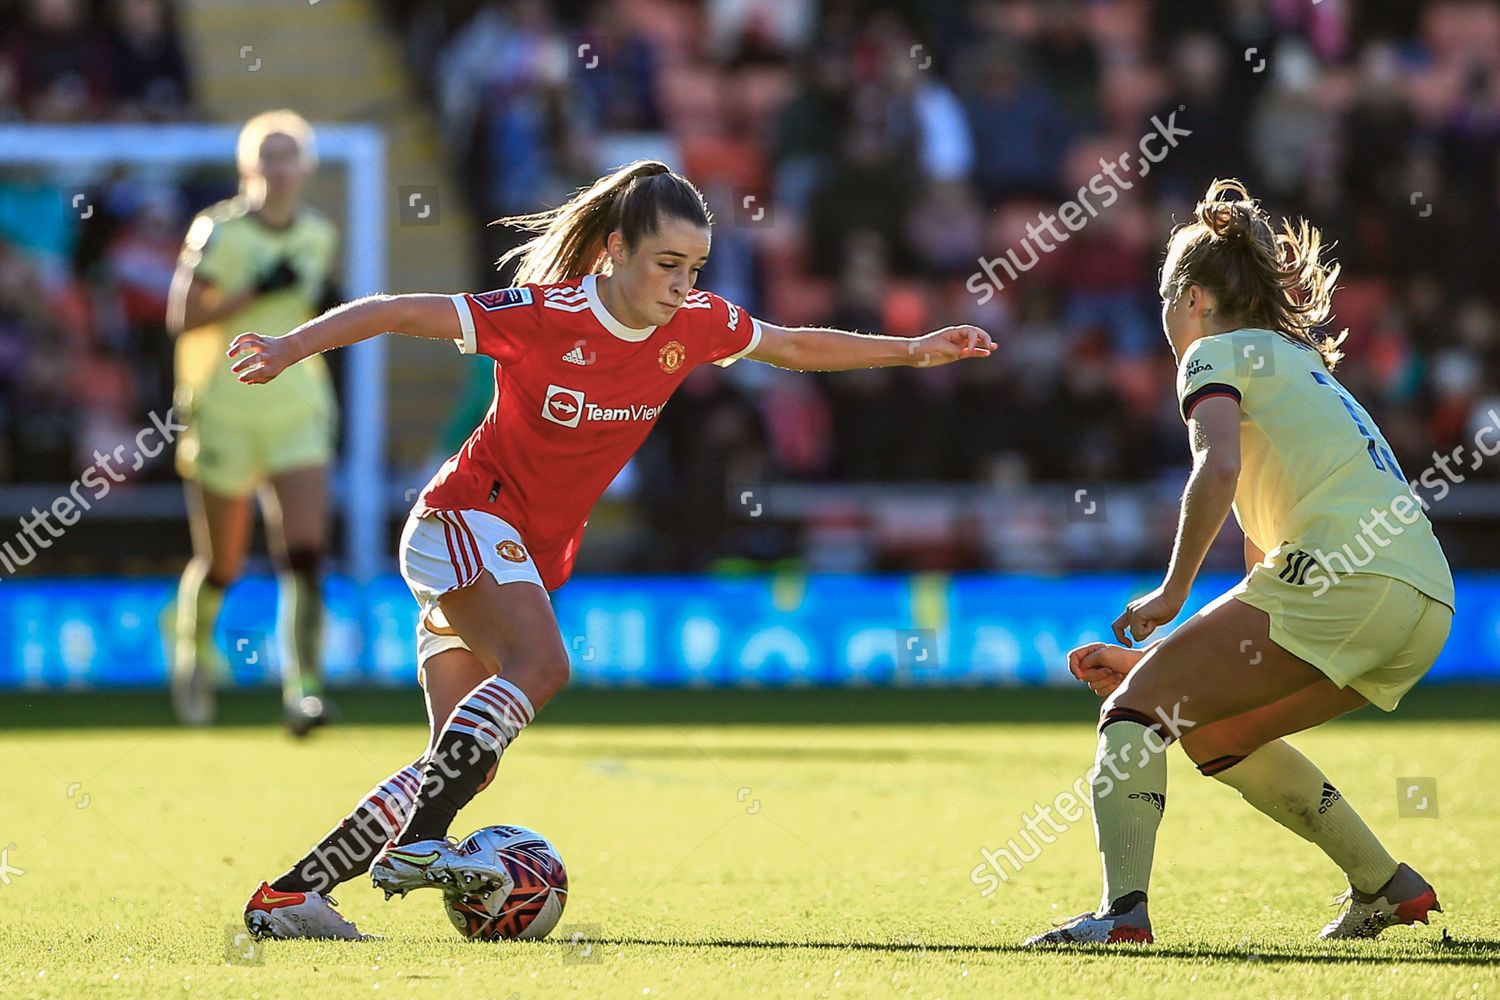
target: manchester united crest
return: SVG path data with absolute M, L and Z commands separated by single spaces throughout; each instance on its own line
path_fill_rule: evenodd
M 523 563 L 527 561 L 528 557 L 525 547 L 515 540 L 506 540 L 497 544 L 496 549 L 497 553 L 501 558 L 514 563 Z
M 661 370 L 666 373 L 675 373 L 683 364 L 686 354 L 685 347 L 679 341 L 671 340 L 660 349 L 658 359 Z

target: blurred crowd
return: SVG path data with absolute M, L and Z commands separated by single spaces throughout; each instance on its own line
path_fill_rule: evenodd
M 699 283 L 774 321 L 911 335 L 950 323 L 980 323 L 1002 346 L 989 363 L 788 377 L 754 366 L 698 373 L 664 415 L 640 480 L 663 524 L 699 525 L 680 546 L 696 552 L 735 523 L 734 512 L 697 503 L 737 481 L 1151 482 L 1180 476 L 1187 453 L 1154 291 L 1164 238 L 1215 176 L 1240 176 L 1275 215 L 1305 215 L 1322 227 L 1344 269 L 1333 332 L 1350 329 L 1341 377 L 1376 415 L 1412 477 L 1468 436 L 1500 392 L 1500 4 L 1462 0 L 1259 0 L 1127 2 L 1015 0 L 861 3 L 850 0 L 628 0 L 567 4 L 517 0 L 475 5 L 393 4 L 479 211 L 487 218 L 535 209 L 637 154 L 663 155 L 706 191 L 717 217 L 712 258 Z M 1106 162 L 1127 165 L 1108 182 L 1117 197 L 1068 238 L 1037 249 L 1025 228 L 1100 178 Z M 1169 122 L 1178 138 L 1148 165 L 1136 152 Z M 481 259 L 494 260 L 507 237 L 493 231 Z M 1011 250 L 1014 276 L 993 262 Z M 692 565 L 681 552 L 662 557 L 671 565 Z
M 0 481 L 69 482 L 91 463 L 94 447 L 106 451 L 133 435 L 149 411 L 170 398 L 170 343 L 164 332 L 166 295 L 191 208 L 223 195 L 216 188 L 198 189 L 189 181 L 122 170 L 103 178 L 81 175 L 76 186 L 54 169 L 5 167 L 0 173 Z M 190 73 L 169 0 L 13 0 L 0 3 L 0 125 L 15 122 L 59 123 L 171 121 L 192 117 Z M 171 464 L 164 459 L 143 474 L 168 478 Z
M 1214 176 L 1240 176 L 1276 215 L 1305 215 L 1323 228 L 1344 268 L 1334 330 L 1350 329 L 1341 377 L 1376 416 L 1412 477 L 1470 435 L 1500 391 L 1500 5 L 1479 0 L 1092 0 L 657 0 L 457 2 L 382 0 L 478 214 L 486 219 L 552 205 L 611 167 L 641 155 L 663 156 L 704 189 L 717 216 L 712 258 L 699 283 L 773 321 L 912 335 L 949 323 L 980 323 L 1000 342 L 996 358 L 934 370 L 894 369 L 803 377 L 746 364 L 694 373 L 623 485 L 653 523 L 676 527 L 639 557 L 640 564 L 692 569 L 719 554 L 778 549 L 759 535 L 727 545 L 745 525 L 723 501 L 733 483 L 949 481 L 1008 489 L 1027 484 L 1179 479 L 1187 453 L 1154 291 L 1163 241 Z M 161 396 L 162 358 L 134 363 L 156 331 L 187 204 L 122 179 L 98 199 L 115 223 L 86 240 L 28 230 L 26 177 L 0 183 L 0 377 L 5 429 L 0 479 L 64 479 L 69 462 L 38 461 L 37 448 L 62 457 L 97 424 Z M 191 116 L 191 86 L 169 6 L 161 0 L 35 0 L 6 6 L 0 57 L 0 120 L 130 120 Z M 1038 250 L 1026 227 L 1100 180 L 1105 163 L 1129 165 L 1107 183 L 1114 197 L 1066 240 Z M 1180 137 L 1149 165 L 1137 151 L 1169 121 Z M 514 236 L 489 228 L 474 260 L 493 261 Z M 959 546 L 954 563 L 995 561 Z M 503 281 L 476 265 L 475 286 Z
M 0 43 L 0 121 L 78 122 L 175 120 L 186 115 L 191 96 L 188 66 L 168 0 L 10 0 L 0 4 L 4 30 Z

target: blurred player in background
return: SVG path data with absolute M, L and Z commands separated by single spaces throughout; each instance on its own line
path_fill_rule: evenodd
M 1161 277 L 1164 328 L 1179 365 L 1177 390 L 1194 457 L 1166 581 L 1130 605 L 1112 626 L 1123 647 L 1094 643 L 1069 653 L 1069 670 L 1103 697 L 1093 784 L 1094 816 L 1105 881 L 1100 907 L 1028 942 L 1032 944 L 1151 942 L 1147 894 L 1156 834 L 1166 803 L 1165 746 L 1177 738 L 1202 773 L 1222 781 L 1275 821 L 1321 848 L 1348 877 L 1347 909 L 1323 930 L 1322 938 L 1371 938 L 1390 925 L 1414 923 L 1440 907 L 1431 884 L 1389 854 L 1325 774 L 1281 738 L 1372 703 L 1389 712 L 1432 665 L 1447 638 L 1456 601 L 1449 566 L 1424 511 L 1370 415 L 1331 374 L 1341 356 L 1339 342 L 1316 332 L 1329 318 L 1338 267 L 1320 262 L 1321 235 L 1305 222 L 1279 231 L 1238 181 L 1214 181 L 1191 221 L 1173 232 Z M 1171 634 L 1147 649 L 1125 648 L 1177 617 L 1206 554 L 1232 507 L 1245 536 L 1246 578 Z
M 268 337 L 281 336 L 318 313 L 326 302 L 338 239 L 334 223 L 302 203 L 302 188 L 317 165 L 313 129 L 296 113 L 283 110 L 257 115 L 243 127 L 237 147 L 240 194 L 199 214 L 189 230 L 171 290 L 167 327 L 177 335 L 175 412 L 188 427 L 177 452 L 178 470 L 185 482 L 194 555 L 182 576 L 177 596 L 171 660 L 173 701 L 180 720 L 193 726 L 212 722 L 220 660 L 212 638 L 225 591 L 241 574 L 253 526 L 252 496 L 258 489 L 280 589 L 279 618 L 284 709 L 287 724 L 298 736 L 330 718 L 331 706 L 323 695 L 320 663 L 323 612 L 319 569 L 326 542 L 328 466 L 334 453 L 337 408 L 327 367 L 316 356 L 268 389 L 246 386 L 224 369 L 223 353 L 234 334 L 252 329 Z
M 367 869 L 387 895 L 430 885 L 479 892 L 506 876 L 484 857 L 460 855 L 446 835 L 456 813 L 492 780 L 505 748 L 567 681 L 570 661 L 548 595 L 568 579 L 592 506 L 645 439 L 666 401 L 695 366 L 747 357 L 794 370 L 832 370 L 899 365 L 938 365 L 991 353 L 990 337 L 975 327 L 951 327 L 914 339 L 762 324 L 722 298 L 693 288 L 711 248 L 710 214 L 698 189 L 657 161 L 638 161 L 602 178 L 557 209 L 507 221 L 537 235 L 518 249 L 517 286 L 480 294 L 373 296 L 338 308 L 282 338 L 243 333 L 230 346 L 234 372 L 246 383 L 262 384 L 295 372 L 304 359 L 390 331 L 455 342 L 461 351 L 495 359 L 493 399 L 481 423 L 428 484 L 407 521 L 400 548 L 401 572 L 421 607 L 416 656 L 432 725 L 426 753 L 379 785 L 309 854 L 250 898 L 244 917 L 252 933 L 280 937 L 356 937 L 358 931 L 332 907 L 326 891 Z

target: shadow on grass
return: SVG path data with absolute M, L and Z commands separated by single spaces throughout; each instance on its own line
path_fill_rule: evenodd
M 1081 687 L 1064 688 L 848 688 L 750 689 L 570 689 L 548 704 L 544 718 L 549 725 L 599 726 L 709 726 L 774 724 L 779 726 L 981 724 L 1070 724 L 1086 735 L 1094 726 L 1099 700 Z M 10 691 L 0 694 L 0 729 L 140 728 L 173 726 L 174 722 L 165 690 L 113 690 L 77 692 Z M 1393 716 L 1368 707 L 1333 725 L 1364 725 L 1393 718 L 1402 722 L 1492 720 L 1500 717 L 1500 685 L 1433 685 L 1414 690 Z M 347 725 L 427 725 L 419 689 L 341 688 L 331 692 Z M 220 728 L 275 726 L 280 722 L 279 692 L 269 689 L 224 692 L 220 697 Z
M 1493 954 L 1500 953 L 1500 941 L 1453 939 L 1446 935 L 1428 943 L 1430 954 L 1405 952 L 1392 955 L 1366 954 L 1366 943 L 1322 946 L 1328 950 L 1289 951 L 1253 946 L 1226 948 L 1200 947 L 1075 945 L 1032 950 L 1013 943 L 972 945 L 855 941 L 790 941 L 722 939 L 690 940 L 619 937 L 602 938 L 591 943 L 606 945 L 668 947 L 697 947 L 758 950 L 860 951 L 905 954 L 1045 955 L 1050 954 L 1107 956 L 1111 959 L 1157 960 L 1166 959 L 1215 959 L 1276 964 L 1496 965 Z

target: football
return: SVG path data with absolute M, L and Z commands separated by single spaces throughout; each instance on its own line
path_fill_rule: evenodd
M 482 828 L 463 840 L 457 850 L 466 856 L 485 851 L 508 875 L 506 884 L 486 893 L 444 895 L 444 908 L 452 924 L 470 940 L 541 939 L 558 924 L 569 892 L 566 869 L 558 852 L 545 837 L 525 827 L 501 825 Z

